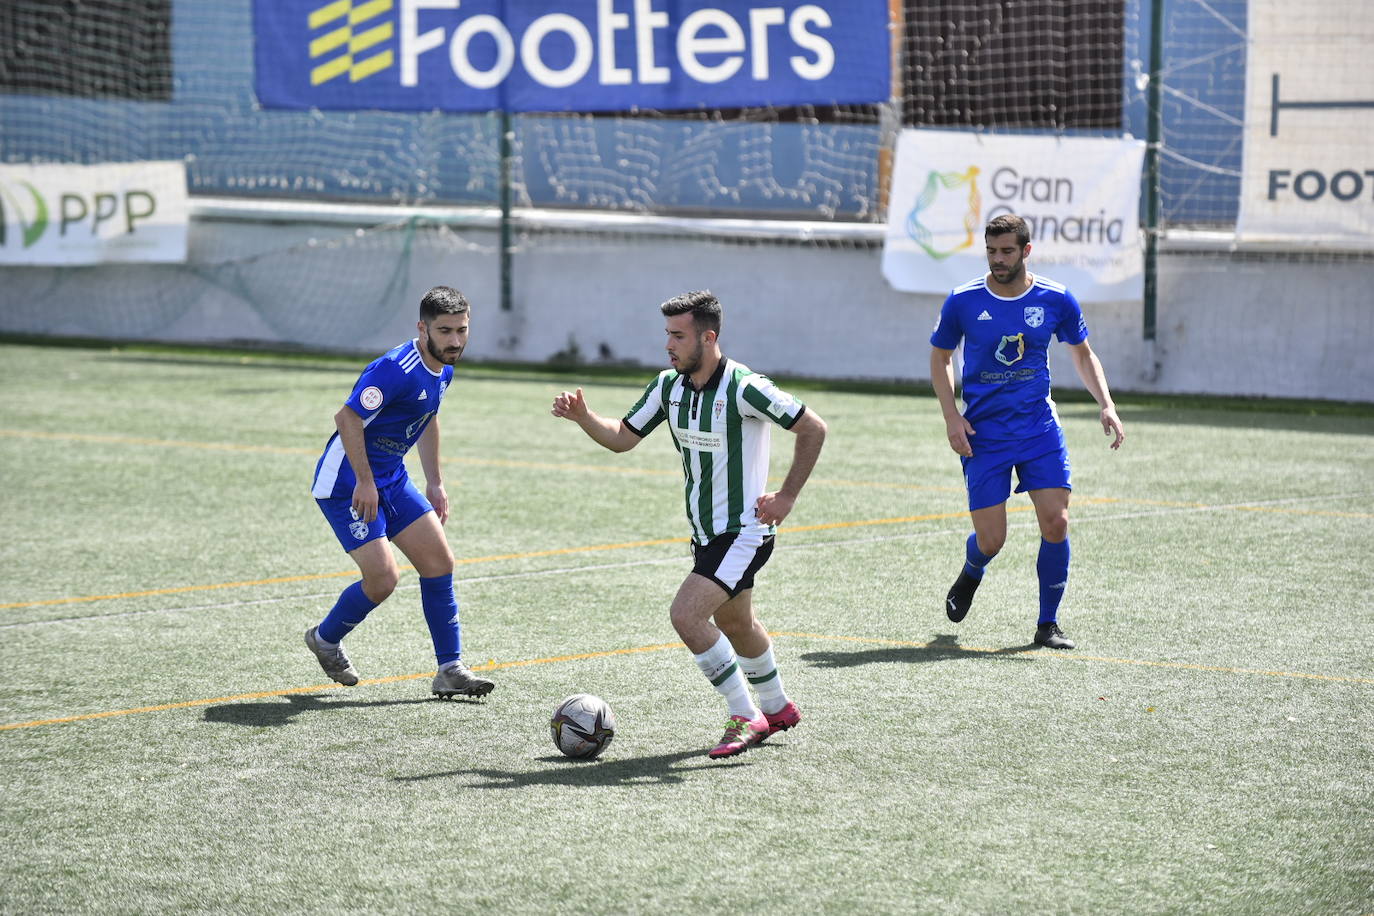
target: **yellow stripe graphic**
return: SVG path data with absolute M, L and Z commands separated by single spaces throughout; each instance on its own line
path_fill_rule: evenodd
M 367 78 L 389 67 L 393 62 L 393 53 L 389 50 L 365 60 L 350 69 L 350 82 L 357 82 Z
M 311 85 L 318 85 L 336 77 L 348 71 L 352 64 L 351 57 L 345 55 L 311 70 Z
M 349 51 L 355 54 L 391 38 L 394 31 L 392 24 L 388 22 L 384 24 L 354 35 L 349 42 Z M 386 57 L 390 58 L 389 51 Z
M 317 57 L 350 43 L 351 30 L 346 26 L 325 34 L 311 41 L 309 48 L 309 54 L 311 58 Z
M 373 18 L 392 9 L 392 0 L 370 0 L 353 8 L 349 14 L 349 22 L 354 25 Z
M 308 26 L 312 31 L 334 20 L 348 15 L 351 4 L 350 0 L 338 0 L 334 2 L 310 12 L 308 18 Z

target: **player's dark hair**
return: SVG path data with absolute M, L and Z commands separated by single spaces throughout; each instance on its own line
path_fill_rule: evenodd
M 985 239 L 995 236 L 1011 233 L 1016 235 L 1020 247 L 1024 248 L 1030 241 L 1031 237 L 1029 228 L 1024 219 L 1013 214 L 1002 214 L 989 221 L 985 229 Z
M 690 313 L 695 327 L 698 333 L 710 330 L 719 335 L 722 322 L 722 308 L 717 298 L 710 291 L 692 291 L 672 298 L 661 304 L 660 309 L 665 318 Z
M 462 293 L 448 286 L 438 286 L 429 290 L 422 299 L 420 306 L 420 319 L 428 323 L 433 321 L 441 314 L 449 315 L 469 312 L 469 302 Z

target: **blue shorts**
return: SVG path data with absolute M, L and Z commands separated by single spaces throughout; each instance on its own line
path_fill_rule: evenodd
M 969 439 L 975 453 L 972 458 L 961 457 L 968 494 L 969 511 L 1005 503 L 1011 493 L 1010 484 L 1012 469 L 1016 471 L 1018 482 L 1015 492 L 1052 488 L 1071 489 L 1071 467 L 1061 428 L 1057 427 L 1033 439 L 978 442 L 977 435 Z
M 371 524 L 363 522 L 352 507 L 352 497 L 323 498 L 316 501 L 344 550 L 350 552 L 374 539 L 398 534 L 426 513 L 433 511 L 433 506 L 406 476 L 379 491 L 378 516 Z

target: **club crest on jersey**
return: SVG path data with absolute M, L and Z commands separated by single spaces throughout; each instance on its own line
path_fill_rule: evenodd
M 1024 333 L 1019 333 L 1015 335 L 1004 335 L 1001 340 L 995 352 L 995 356 L 998 361 L 1009 366 L 1014 364 L 1023 358 L 1025 351 Z
M 714 401 L 713 408 L 713 415 L 715 419 L 720 419 L 725 408 L 725 401 L 723 398 Z
M 349 531 L 356 540 L 362 541 L 367 537 L 369 529 L 367 523 L 360 521 L 355 521 L 349 524 Z
M 1026 324 L 1032 328 L 1037 328 L 1043 325 L 1044 321 L 1044 308 L 1040 306 L 1028 306 L 1024 308 L 1024 319 Z

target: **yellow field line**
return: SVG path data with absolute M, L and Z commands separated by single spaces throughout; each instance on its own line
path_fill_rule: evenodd
M 5 731 L 251 700 L 314 693 L 339 688 L 338 684 L 330 683 L 138 707 L 0 725 L 0 731 Z M 1374 684 L 1374 678 L 1368 678 L 1185 663 L 1143 660 L 1051 652 L 1037 652 L 1035 658 L 1116 664 L 1345 683 Z M 679 642 L 674 642 L 611 650 L 499 662 L 473 666 L 473 671 L 485 671 L 646 653 L 685 647 Z M 984 653 L 1001 653 L 1005 651 L 993 648 L 867 637 L 785 631 L 774 631 L 771 636 L 920 648 L 937 648 L 953 652 Z M 361 680 L 355 686 L 371 686 L 433 677 L 433 671 Z
M 171 703 L 9 724 L 0 724 L 1 731 L 155 712 L 258 699 L 313 693 L 340 687 L 335 683 L 240 694 L 228 696 Z M 683 646 L 679 643 L 665 644 L 516 661 L 472 666 L 473 671 L 493 670 L 541 664 L 609 657 L 648 652 Z M 415 680 L 433 676 L 435 671 L 360 680 L 356 686 L 367 686 Z
M 0 610 L 16 609 L 135 598 L 242 587 L 249 587 L 354 576 L 359 575 L 355 570 L 198 585 L 179 586 L 129 592 L 0 604 Z M 668 538 L 599 545 L 590 545 L 454 559 L 457 566 L 512 560 L 517 560 L 687 543 L 690 539 L 686 537 Z M 788 533 L 928 521 L 963 517 L 965 512 L 956 512 L 789 527 L 785 529 Z M 1031 507 L 1011 507 L 1008 512 L 1029 511 Z M 402 565 L 400 569 L 410 571 L 414 566 Z
M 278 446 L 244 445 L 186 440 L 172 440 L 70 432 L 57 433 L 0 428 L 0 436 L 54 440 L 74 440 L 111 444 L 168 447 L 317 457 L 320 450 L 313 448 Z M 677 469 L 619 467 L 507 459 L 487 459 L 467 457 L 445 458 L 443 464 L 461 464 L 470 466 L 515 468 L 519 469 L 592 472 L 625 475 L 680 477 L 681 471 Z M 813 478 L 810 484 L 935 492 L 962 493 L 964 489 L 956 487 L 853 480 Z
M 257 453 L 317 456 L 319 451 L 313 448 L 252 445 L 118 436 L 102 434 L 66 432 L 58 433 L 0 428 L 0 435 L 14 438 L 65 439 L 108 443 Z M 456 457 L 443 462 L 470 466 L 503 467 L 542 470 L 583 471 L 622 475 L 677 476 L 680 472 L 676 469 L 648 469 L 502 459 L 483 459 L 467 457 Z M 810 485 L 842 486 L 932 492 L 963 493 L 962 487 L 921 485 L 877 481 L 813 478 Z M 1254 506 L 1232 505 L 1225 508 L 1235 511 L 1264 512 L 1346 518 L 1374 518 L 1374 513 L 1343 512 L 1332 510 L 1293 509 L 1277 506 Z M 1195 502 L 1104 497 L 1086 498 L 1079 497 L 1078 503 L 1119 503 L 1176 508 L 1209 508 L 1208 504 Z

